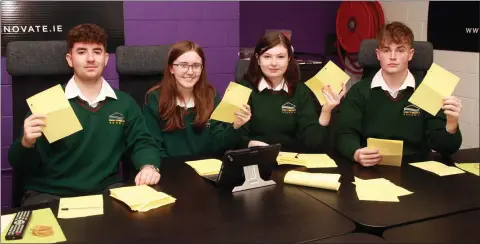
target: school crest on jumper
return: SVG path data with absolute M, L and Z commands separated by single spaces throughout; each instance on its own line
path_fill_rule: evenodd
M 415 105 L 412 104 L 405 107 L 404 107 L 403 111 L 403 115 L 406 116 L 414 116 L 416 117 L 420 115 L 420 108 Z
M 116 112 L 110 115 L 109 116 L 109 124 L 118 124 L 123 125 L 125 122 L 124 116 L 120 113 L 118 112 Z
M 288 102 L 284 104 L 283 104 L 281 108 L 282 109 L 282 113 L 287 114 L 292 114 L 296 113 L 296 106 L 293 104 L 289 102 Z

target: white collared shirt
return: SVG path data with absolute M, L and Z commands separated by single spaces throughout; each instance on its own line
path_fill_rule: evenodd
M 267 88 L 276 91 L 281 91 L 282 89 L 286 92 L 288 93 L 288 86 L 286 84 L 284 79 L 283 78 L 279 85 L 272 89 L 271 87 L 264 78 L 262 78 L 259 83 L 258 88 L 259 92 L 260 92 Z
M 88 102 L 90 107 L 94 108 L 97 107 L 98 103 L 105 100 L 107 96 L 115 99 L 117 99 L 117 97 L 113 89 L 112 88 L 104 78 L 102 76 L 102 87 L 99 94 L 98 95 L 93 101 L 88 101 L 84 95 L 82 94 L 75 81 L 74 77 L 72 77 L 67 84 L 65 88 L 65 94 L 68 100 L 77 97 L 77 96 L 81 99 Z
M 381 70 L 379 70 L 373 78 L 371 84 L 371 88 L 380 87 L 384 90 L 389 92 L 390 95 L 394 98 L 396 98 L 401 90 L 405 90 L 407 87 L 411 87 L 415 90 L 415 80 L 413 76 L 409 70 L 407 76 L 398 91 L 395 92 L 391 90 L 391 89 L 386 83 L 383 77 Z
M 189 100 L 187 104 L 185 104 L 183 100 L 177 97 L 176 101 L 178 106 L 185 108 L 191 108 L 195 107 L 195 101 L 194 103 L 193 95 L 190 100 Z

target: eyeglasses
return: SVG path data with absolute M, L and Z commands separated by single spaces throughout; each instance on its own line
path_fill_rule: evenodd
M 178 67 L 181 71 L 186 72 L 187 72 L 190 67 L 191 67 L 193 71 L 198 72 L 202 70 L 203 66 L 203 65 L 199 63 L 195 63 L 191 65 L 185 63 L 182 63 L 178 64 L 172 64 Z

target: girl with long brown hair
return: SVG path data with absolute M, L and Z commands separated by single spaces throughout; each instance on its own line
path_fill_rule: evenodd
M 165 74 L 160 82 L 147 92 L 146 103 L 143 110 L 147 126 L 159 145 L 166 149 L 168 156 L 193 155 L 205 155 L 218 154 L 228 149 L 235 147 L 244 131 L 241 127 L 251 118 L 250 110 L 248 104 L 236 113 L 237 120 L 232 125 L 217 121 L 210 121 L 210 117 L 214 109 L 219 103 L 220 99 L 214 87 L 208 82 L 205 67 L 205 57 L 202 48 L 196 43 L 186 40 L 175 43 L 169 51 Z

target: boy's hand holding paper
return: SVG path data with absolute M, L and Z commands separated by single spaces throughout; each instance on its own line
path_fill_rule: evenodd
M 248 100 L 252 90 L 235 82 L 230 82 L 230 83 L 226 90 L 222 100 L 218 105 L 211 115 L 211 119 L 231 123 L 235 122 L 237 118 L 236 117 L 235 112 L 241 111 L 244 105 L 248 104 Z
M 378 165 L 382 165 L 395 166 L 400 167 L 401 165 L 403 153 L 403 141 L 397 140 L 388 140 L 372 138 L 367 138 L 367 148 L 373 148 L 378 149 L 380 154 L 382 155 L 382 159 Z
M 349 81 L 350 77 L 334 63 L 330 60 L 315 76 L 308 80 L 305 84 L 310 88 L 317 98 L 322 106 L 326 104 L 326 99 L 322 91 L 325 88 L 329 86 L 335 94 L 339 94 L 344 87 L 344 85 Z
M 41 114 L 46 116 L 45 122 L 46 126 L 42 127 L 42 131 L 48 141 L 52 143 L 83 129 L 71 106 L 61 86 L 57 85 L 27 99 L 27 103 L 33 115 L 34 114 Z
M 415 91 L 413 95 L 410 97 L 409 101 L 427 112 L 432 115 L 435 116 L 444 105 L 444 98 L 451 96 L 460 79 L 460 78 L 447 70 L 434 63 L 433 63 L 427 73 L 424 79 Z

